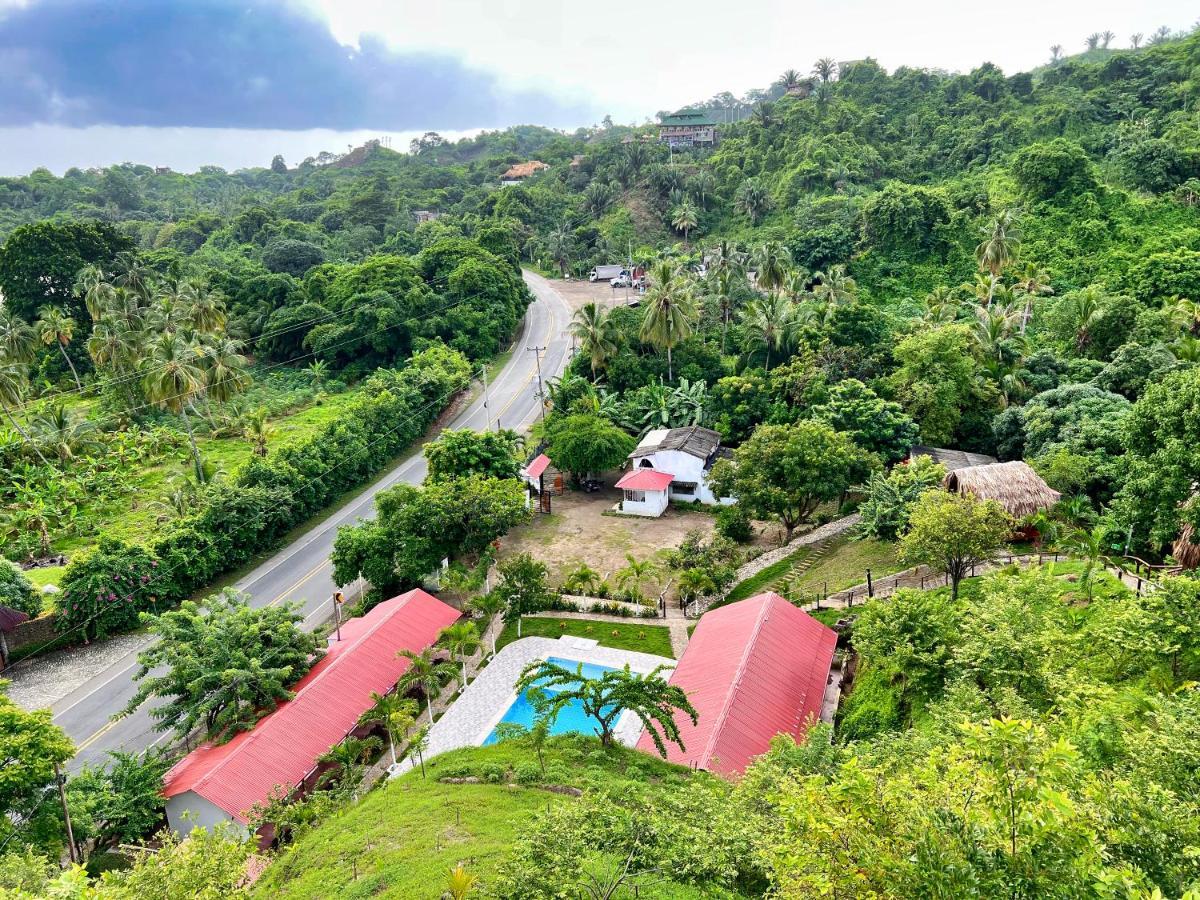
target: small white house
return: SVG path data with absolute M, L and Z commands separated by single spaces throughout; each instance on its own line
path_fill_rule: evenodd
M 707 505 L 730 505 L 735 499 L 717 497 L 709 485 L 708 476 L 712 465 L 720 455 L 720 436 L 718 432 L 697 426 L 653 430 L 647 433 L 629 457 L 631 469 L 616 486 L 627 491 L 621 511 L 657 517 L 665 510 L 668 499 L 690 503 L 698 501 Z M 645 496 L 630 497 L 631 493 Z

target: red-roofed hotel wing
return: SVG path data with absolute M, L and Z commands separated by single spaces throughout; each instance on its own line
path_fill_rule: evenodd
M 252 731 L 240 734 L 222 746 L 204 745 L 184 758 L 165 776 L 164 789 L 170 826 L 180 832 L 230 819 L 245 825 L 247 812 L 257 803 L 265 802 L 277 785 L 294 787 L 313 771 L 319 757 L 343 740 L 372 705 L 371 693 L 387 693 L 411 665 L 396 653 L 404 648 L 418 653 L 434 643 L 442 630 L 459 619 L 459 612 L 419 588 L 380 604 L 365 615 L 342 624 L 342 638 L 295 687 L 295 697 L 258 723 Z M 190 811 L 195 819 L 185 821 L 183 814 Z
M 711 611 L 702 617 L 669 682 L 684 689 L 699 715 L 695 727 L 686 715 L 676 715 L 685 751 L 668 742 L 668 761 L 701 768 L 729 777 L 740 775 L 755 756 L 765 753 L 773 736 L 784 733 L 800 738 L 809 719 L 819 718 L 837 639 L 834 632 L 776 594 L 767 593 Z M 649 734 L 643 733 L 637 747 L 647 753 L 657 753 Z

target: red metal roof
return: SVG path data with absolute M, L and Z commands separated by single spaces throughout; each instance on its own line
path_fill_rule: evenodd
M 660 491 L 666 491 L 675 477 L 671 474 L 648 468 L 636 468 L 625 474 L 616 484 L 617 488 L 629 490 Z
M 685 751 L 668 742 L 668 760 L 731 777 L 741 774 L 753 758 L 768 750 L 771 738 L 781 733 L 802 737 L 809 719 L 819 717 L 836 643 L 836 633 L 776 594 L 769 592 L 713 610 L 702 617 L 669 682 L 684 689 L 699 715 L 695 727 L 683 713 L 676 716 Z M 657 753 L 650 736 L 643 732 L 637 746 L 645 752 Z
M 410 666 L 409 660 L 396 655 L 401 648 L 419 652 L 434 643 L 441 631 L 459 618 L 459 612 L 418 588 L 380 604 L 365 615 L 341 624 L 342 641 L 332 643 L 326 655 L 294 686 L 295 697 L 261 720 L 253 730 L 238 735 L 224 745 L 204 744 L 176 764 L 165 776 L 163 794 L 169 798 L 192 790 L 243 823 L 247 821 L 246 814 L 257 802 L 265 802 L 277 784 L 292 788 L 316 767 L 318 758 L 343 740 L 372 705 L 371 692 L 388 692 Z
M 530 477 L 536 478 L 541 476 L 551 462 L 548 456 L 544 454 L 541 454 L 530 462 L 525 470 L 525 474 Z

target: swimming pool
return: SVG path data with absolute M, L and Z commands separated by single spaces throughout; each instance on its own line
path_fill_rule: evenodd
M 584 713 L 581 704 L 574 702 L 561 709 L 550 728 L 550 734 L 569 733 L 595 734 L 596 723 Z M 534 708 L 527 696 L 527 691 L 517 696 L 497 724 L 515 724 L 528 728 L 532 726 L 536 717 Z M 596 678 L 610 671 L 615 671 L 614 667 L 609 667 L 588 663 L 582 663 L 582 674 L 584 678 Z M 548 657 L 547 662 L 556 664 L 573 671 L 581 665 L 579 661 L 556 657 Z M 494 727 L 483 742 L 484 746 L 494 744 L 497 739 Z

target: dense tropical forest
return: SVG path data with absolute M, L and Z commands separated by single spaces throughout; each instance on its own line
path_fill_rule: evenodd
M 825 60 L 739 99 L 723 94 L 693 108 L 726 111 L 713 149 L 668 149 L 651 126 L 604 125 L 567 134 L 527 125 L 451 143 L 430 132 L 401 154 L 379 145 L 233 173 L 210 167 L 188 175 L 136 165 L 0 179 L 0 377 L 3 556 L 30 569 L 0 568 L 3 604 L 55 616 L 62 633 L 89 640 L 147 624 L 165 639 L 147 669 L 191 654 L 189 634 L 207 628 L 191 598 L 371 477 L 416 440 L 485 363 L 504 353 L 530 299 L 520 267 L 577 278 L 602 262 L 645 266 L 649 286 L 637 303 L 583 304 L 569 326 L 578 348 L 533 436 L 574 480 L 619 466 L 646 429 L 694 424 L 714 427 L 732 453 L 712 470 L 715 485 L 740 503 L 716 515 L 717 538 L 687 541 L 670 555 L 678 600 L 727 595 L 756 522 L 772 522 L 785 541 L 800 527 L 857 510 L 859 539 L 893 547 L 904 563 L 941 564 L 948 586 L 867 603 L 847 639 L 858 670 L 833 729 L 814 727 L 804 745 L 782 740 L 735 785 L 580 738 L 530 733 L 440 759 L 358 803 L 351 778 L 364 759 L 343 754 L 336 786 L 285 812 L 290 839 L 258 889 L 263 896 L 392 888 L 416 871 L 428 880 L 469 855 L 488 895 L 547 899 L 584 884 L 596 896 L 698 897 L 829 896 L 1195 897 L 1200 888 L 1196 733 L 1200 595 L 1194 574 L 1200 513 L 1200 35 L 1161 32 L 1117 50 L 1106 32 L 1033 72 L 1006 74 L 990 63 L 963 74 Z M 522 457 L 516 435 L 449 434 L 431 446 L 428 482 L 381 492 L 379 521 L 342 529 L 333 556 L 339 582 L 365 574 L 381 593 L 413 586 L 444 557 L 487 558 L 496 537 L 527 517 L 514 475 Z M 43 864 L 64 840 L 44 797 L 70 742 L 0 694 L 0 714 L 36 735 L 42 766 L 1 797 L 31 850 L 0 868 L 0 896 L 86 889 Z M 1025 519 L 939 490 L 945 469 L 905 458 L 916 443 L 1026 461 L 1063 500 Z M 156 757 L 89 772 L 73 799 L 102 846 L 138 839 L 160 819 L 156 789 L 166 762 Z M 220 833 L 144 855 L 94 890 L 128 897 L 157 876 L 238 895 L 248 847 Z M 480 616 L 549 607 L 545 568 L 526 556 L 502 564 L 500 584 L 474 601 Z M 249 727 L 311 663 L 312 641 L 292 633 L 297 665 L 213 716 L 212 733 Z M 1069 560 L 973 576 L 1016 530 Z M 1150 591 L 1132 590 L 1103 570 L 1107 559 L 1169 573 Z M 379 829 L 415 833 L 450 805 L 462 813 L 434 839 L 397 848 Z M 142 690 L 181 697 L 172 726 L 202 720 L 188 686 L 167 677 Z M 233 633 L 254 612 L 221 595 L 206 601 L 211 619 Z M 511 165 L 538 159 L 549 167 L 517 184 L 500 184 Z M 343 859 L 374 852 L 373 882 Z M 34 590 L 52 576 L 58 595 Z

